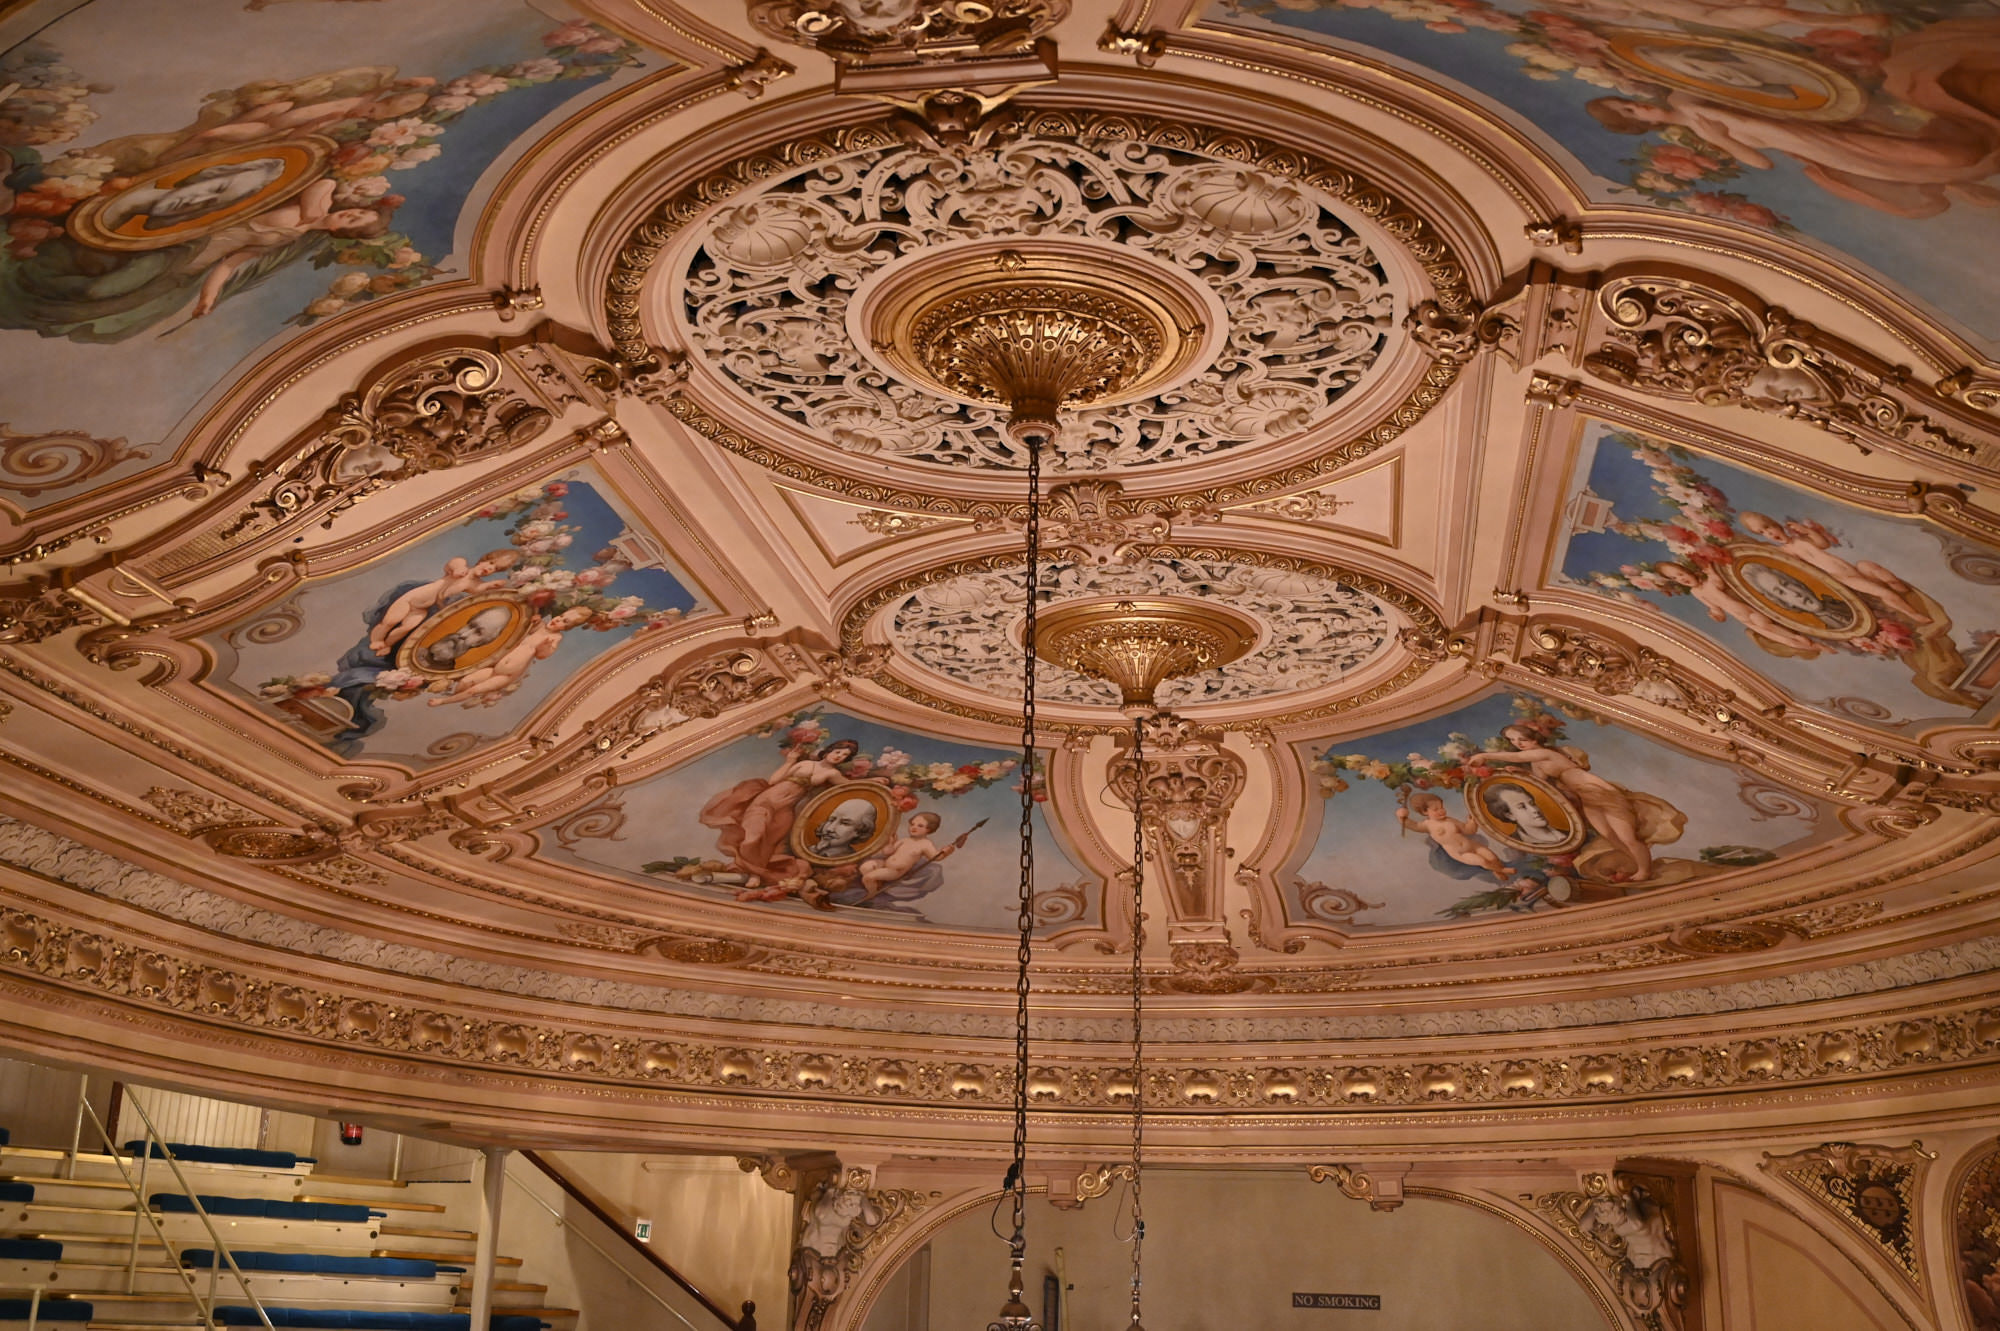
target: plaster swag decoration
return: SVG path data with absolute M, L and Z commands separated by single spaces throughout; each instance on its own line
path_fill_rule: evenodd
M 1301 693 L 1329 684 L 1374 659 L 1394 638 L 1391 615 L 1379 601 L 1340 582 L 1303 572 L 1259 567 L 1222 559 L 1156 558 L 1125 565 L 1047 564 L 1040 579 L 1044 597 L 1050 603 L 1082 598 L 1175 597 L 1221 602 L 1260 620 L 1265 634 L 1256 651 L 1225 667 L 1160 684 L 1155 701 L 1163 708 Z M 967 573 L 918 589 L 894 608 L 888 619 L 892 644 L 907 659 L 963 685 L 1005 698 L 1019 697 L 1017 627 L 1023 612 L 1018 573 Z M 1043 662 L 1037 669 L 1037 695 L 1041 702 L 1088 706 L 1118 706 L 1116 686 Z
M 758 403 L 849 452 L 948 466 L 1010 469 L 1024 464 L 1004 431 L 1004 408 L 951 401 L 909 380 L 857 342 L 854 319 L 874 279 L 948 245 L 1025 236 L 1075 241 L 1080 255 L 1125 253 L 1210 300 L 1227 333 L 1192 377 L 1135 401 L 1071 412 L 1045 461 L 1070 472 L 1181 461 L 1298 433 L 1325 416 L 1379 359 L 1405 302 L 1333 197 L 1298 181 L 1230 159 L 1190 131 L 1173 147 L 1135 140 L 1126 122 L 1050 114 L 1019 132 L 951 150 L 924 142 L 876 146 L 804 167 L 745 194 L 710 217 L 685 265 L 685 319 L 709 366 Z

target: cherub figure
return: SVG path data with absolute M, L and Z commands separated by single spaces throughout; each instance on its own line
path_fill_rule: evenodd
M 379 656 L 384 656 L 426 620 L 436 608 L 483 585 L 484 579 L 515 566 L 522 556 L 512 548 L 486 552 L 472 565 L 460 556 L 447 560 L 440 578 L 410 589 L 389 605 L 370 634 L 369 649 Z
M 1712 574 L 1699 572 L 1685 564 L 1672 561 L 1661 561 L 1653 566 L 1653 571 L 1664 580 L 1686 588 L 1694 599 L 1706 607 L 1709 618 L 1718 623 L 1734 618 L 1750 631 L 1760 637 L 1800 651 L 1817 651 L 1818 645 L 1812 639 L 1781 623 L 1737 595 Z
M 546 659 L 556 651 L 565 632 L 588 622 L 596 613 L 588 607 L 577 605 L 547 620 L 538 618 L 521 641 L 491 662 L 460 677 L 448 693 L 428 698 L 428 705 L 433 707 L 452 703 L 466 705 L 498 695 L 518 684 L 534 661 Z
M 1739 519 L 1744 529 L 1767 540 L 1795 558 L 1822 571 L 1852 591 L 1873 598 L 1909 618 L 1914 624 L 1928 624 L 1934 621 L 1909 599 L 1910 585 L 1874 561 L 1852 562 L 1830 551 L 1838 541 L 1826 527 L 1816 521 L 1781 521 L 1759 512 L 1743 512 Z
M 934 812 L 926 811 L 912 815 L 907 825 L 905 835 L 891 840 L 880 855 L 864 860 L 860 866 L 860 877 L 865 889 L 861 902 L 871 900 L 889 885 L 907 877 L 922 866 L 939 862 L 964 847 L 973 829 L 963 833 L 951 843 L 941 848 L 931 839 L 941 825 L 941 816 Z
M 1443 799 L 1431 791 L 1416 791 L 1409 796 L 1406 807 L 1397 807 L 1396 817 L 1406 828 L 1413 822 L 1448 856 L 1459 863 L 1487 870 L 1503 883 L 1517 872 L 1504 864 L 1479 834 L 1477 824 L 1473 819 L 1455 820 L 1449 816 Z

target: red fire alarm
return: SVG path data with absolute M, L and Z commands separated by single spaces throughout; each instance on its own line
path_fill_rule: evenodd
M 339 1124 L 340 1141 L 345 1145 L 358 1146 L 363 1142 L 363 1125 L 356 1123 L 343 1122 Z

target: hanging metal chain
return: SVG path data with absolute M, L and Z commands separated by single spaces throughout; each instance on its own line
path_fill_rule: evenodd
M 1134 776 L 1133 799 L 1134 832 L 1132 870 L 1131 971 L 1132 1027 L 1132 1095 L 1131 1162 L 1132 1258 L 1130 1331 L 1141 1331 L 1142 1249 L 1145 1231 L 1142 1204 L 1143 1106 L 1145 1079 L 1143 1061 L 1143 1014 L 1142 920 L 1145 843 L 1144 797 L 1146 780 L 1142 717 L 1134 717 L 1132 751 Z
M 1041 437 L 1028 436 L 1028 503 L 1025 528 L 1025 611 L 1023 645 L 1023 678 L 1020 835 L 1016 1029 L 1013 1158 L 1013 1254 L 1017 1276 L 1025 1250 L 1026 1147 L 1029 1061 L 1028 1028 L 1029 974 L 1034 916 L 1034 827 L 1036 783 L 1036 665 L 1039 552 Z

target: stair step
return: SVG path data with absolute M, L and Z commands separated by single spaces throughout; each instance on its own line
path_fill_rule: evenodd
M 448 1208 L 441 1204 L 393 1200 L 302 1195 L 294 1199 L 303 1203 L 332 1204 L 347 1205 L 364 1203 L 375 1209 L 390 1211 L 444 1213 Z
M 8 1235 L 4 1237 L 47 1240 L 84 1246 L 127 1246 L 131 1241 L 131 1235 L 109 1233 L 93 1234 L 34 1231 Z M 142 1245 L 161 1246 L 161 1240 L 148 1232 L 142 1232 L 138 1240 Z
M 120 1206 L 94 1206 L 28 1202 L 19 1204 L 24 1211 L 46 1212 L 72 1214 L 133 1215 L 137 1215 L 137 1205 Z M 0 1202 L 0 1206 L 9 1205 Z
M 409 1187 L 409 1181 L 403 1180 L 338 1175 L 314 1172 L 301 1177 L 313 1183 L 332 1183 L 347 1186 L 360 1186 L 395 1189 L 403 1189 Z
M 199 1318 L 171 1321 L 145 1321 L 144 1322 L 93 1320 L 85 1324 L 86 1331 L 159 1331 L 163 1328 L 176 1328 L 199 1327 L 203 1325 Z
M 73 1179 L 47 1175 L 6 1173 L 0 1175 L 0 1182 L 13 1182 L 62 1187 L 110 1189 L 129 1193 L 130 1189 L 121 1180 Z
M 370 1251 L 370 1256 L 428 1260 L 449 1265 L 468 1265 L 471 1260 L 470 1254 L 422 1250 L 377 1248 Z M 522 1259 L 518 1257 L 496 1256 L 495 1263 L 500 1266 L 521 1267 Z
M 451 1240 L 476 1244 L 477 1234 L 472 1231 L 404 1226 L 385 1223 L 379 1226 L 378 1233 L 383 1236 L 409 1237 Z
M 44 1301 L 97 1302 L 133 1302 L 142 1303 L 165 1302 L 195 1302 L 184 1289 L 179 1291 L 141 1292 L 65 1291 L 49 1291 L 44 1294 Z
M 508 1306 L 495 1306 L 492 1310 L 495 1315 L 524 1316 L 531 1316 L 543 1318 L 570 1317 L 578 1315 L 579 1310 L 566 1308 L 522 1307 Z M 471 1309 L 470 1304 L 456 1304 L 453 1311 L 463 1313 L 470 1313 Z

